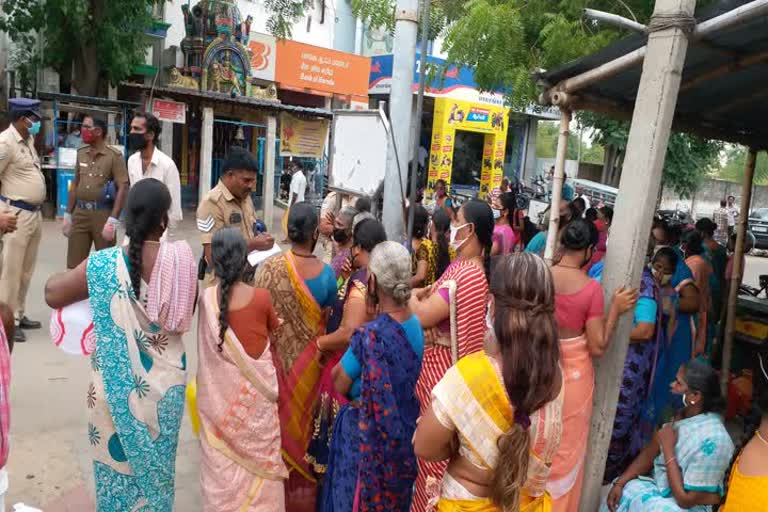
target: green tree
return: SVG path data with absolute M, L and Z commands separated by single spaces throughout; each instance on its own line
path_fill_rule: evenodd
M 485 90 L 508 90 L 508 101 L 513 109 L 521 111 L 536 101 L 541 88 L 531 78 L 531 71 L 541 69 L 551 69 L 595 51 L 626 35 L 622 30 L 583 19 L 583 9 L 587 7 L 615 13 L 647 24 L 652 13 L 654 2 L 644 0 L 433 0 L 433 5 L 438 2 L 447 20 L 444 46 L 450 62 L 475 68 L 475 81 Z M 685 196 L 693 193 L 720 149 L 720 144 L 677 133 L 670 142 L 664 177 L 665 184 Z M 628 124 L 586 113 L 580 119 L 584 127 L 594 127 L 595 141 L 604 147 L 604 165 L 609 169 L 621 169 L 628 133 Z M 391 23 L 394 11 L 394 0 L 353 0 L 353 10 L 364 22 L 377 26 Z M 700 7 L 713 0 L 699 0 Z
M 135 66 L 144 62 L 147 45 L 142 33 L 152 22 L 152 7 L 160 0 L 13 0 L 3 2 L 0 17 L 0 31 L 7 32 L 12 41 L 34 55 L 32 62 L 38 62 L 43 66 L 50 66 L 60 74 L 64 83 L 71 82 L 79 94 L 93 96 L 103 94 L 107 83 L 115 84 L 129 76 Z M 37 33 L 43 38 L 41 44 L 37 44 Z
M 744 173 L 747 154 L 747 149 L 742 146 L 729 145 L 724 150 L 725 164 L 714 173 L 717 178 L 737 183 L 742 183 Z M 757 158 L 754 179 L 754 184 L 759 185 L 768 185 L 768 155 L 764 152 L 759 152 Z

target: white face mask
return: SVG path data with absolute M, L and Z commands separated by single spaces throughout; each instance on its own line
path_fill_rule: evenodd
M 492 209 L 493 216 L 494 220 L 497 220 L 501 218 L 502 211 L 497 209 Z
M 450 244 L 453 249 L 458 252 L 460 248 L 461 248 L 468 239 L 468 238 L 463 239 L 457 241 L 456 238 L 458 231 L 470 224 L 465 224 L 460 226 L 450 226 Z

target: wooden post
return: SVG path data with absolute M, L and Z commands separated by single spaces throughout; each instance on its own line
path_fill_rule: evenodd
M 725 333 L 722 356 L 721 379 L 722 393 L 726 396 L 730 372 L 734 335 L 735 313 L 739 287 L 744 269 L 743 264 L 743 258 L 752 192 L 753 179 L 756 163 L 757 151 L 750 147 L 745 164 L 745 170 L 742 183 L 742 191 L 738 221 L 736 228 L 737 236 L 733 258 L 733 269 L 731 277 L 726 314 L 726 320 Z
M 264 152 L 264 174 L 262 190 L 262 197 L 263 219 L 270 232 L 274 232 L 275 228 L 273 224 L 275 192 L 275 178 L 276 142 L 276 131 L 277 119 L 275 114 L 269 114 L 267 118 L 267 129 Z
M 554 257 L 554 250 L 559 229 L 559 218 L 560 204 L 565 176 L 565 163 L 567 152 L 567 147 L 571 117 L 571 111 L 561 108 L 561 113 L 558 142 L 556 153 L 555 169 L 553 177 L 549 221 L 549 224 L 544 257 L 547 263 L 551 265 Z
M 606 299 L 606 304 L 610 304 L 614 292 L 620 285 L 638 287 L 644 266 L 655 205 L 659 189 L 688 43 L 686 35 L 680 28 L 670 27 L 649 35 L 647 49 L 633 114 L 611 232 L 610 249 L 607 254 L 602 282 Z M 600 360 L 595 360 L 596 376 L 592 420 L 581 500 L 579 511 L 592 512 L 598 510 L 608 449 L 612 433 L 619 391 L 623 378 L 623 371 L 633 320 L 632 312 L 621 317 L 609 348 Z M 696 0 L 656 0 L 654 15 L 693 15 Z

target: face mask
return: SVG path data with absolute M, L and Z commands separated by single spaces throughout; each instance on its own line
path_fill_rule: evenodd
M 345 243 L 349 239 L 349 235 L 345 229 L 334 228 L 332 236 L 334 241 L 338 243 Z
M 461 247 L 465 244 L 468 238 L 460 240 L 455 240 L 459 230 L 469 225 L 470 224 L 466 224 L 459 226 L 450 226 L 450 245 L 457 253 Z
M 682 403 L 684 408 L 687 408 L 689 404 L 688 403 L 686 397 L 686 393 L 683 393 L 682 396 Z
M 497 220 L 501 218 L 501 215 L 502 211 L 497 209 L 492 209 L 493 216 L 494 220 Z
M 41 121 L 32 121 L 28 119 L 26 120 L 30 122 L 31 126 L 28 127 L 28 131 L 30 135 L 34 136 L 38 134 L 40 130 L 41 126 Z
M 141 133 L 129 133 L 127 140 L 128 149 L 132 151 L 140 150 L 144 149 L 147 145 L 147 141 L 145 138 L 145 134 Z
M 92 128 L 83 128 L 81 131 L 82 139 L 85 144 L 90 144 L 94 142 L 95 138 L 95 136 Z

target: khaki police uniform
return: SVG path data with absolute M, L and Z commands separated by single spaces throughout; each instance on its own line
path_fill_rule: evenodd
M 241 201 L 234 196 L 221 181 L 204 197 L 197 209 L 197 227 L 201 235 L 201 241 L 203 245 L 210 244 L 215 233 L 220 229 L 231 227 L 239 229 L 247 242 L 255 237 L 253 227 L 257 220 L 256 214 L 252 201 L 249 197 Z M 213 273 L 208 271 L 203 284 L 207 287 L 214 283 Z
M 25 141 L 12 124 L 0 134 L 0 207 L 3 211 L 10 210 L 17 215 L 17 231 L 3 235 L 2 269 L 0 273 L 0 300 L 13 309 L 17 323 L 24 315 L 25 301 L 29 285 L 35 266 L 42 230 L 42 217 L 40 209 L 46 195 L 46 188 L 39 158 L 34 146 L 34 138 L 30 135 Z
M 114 180 L 116 192 L 119 184 L 128 186 L 129 180 L 125 161 L 120 150 L 105 145 L 102 149 L 97 149 L 91 146 L 84 146 L 77 151 L 76 173 L 79 180 L 75 193 L 75 209 L 72 215 L 72 226 L 69 238 L 67 260 L 67 267 L 72 269 L 88 258 L 92 243 L 97 251 L 115 245 L 115 241 L 108 241 L 103 238 L 101 233 L 112 211 L 113 203 L 105 203 L 104 190 L 108 181 Z

